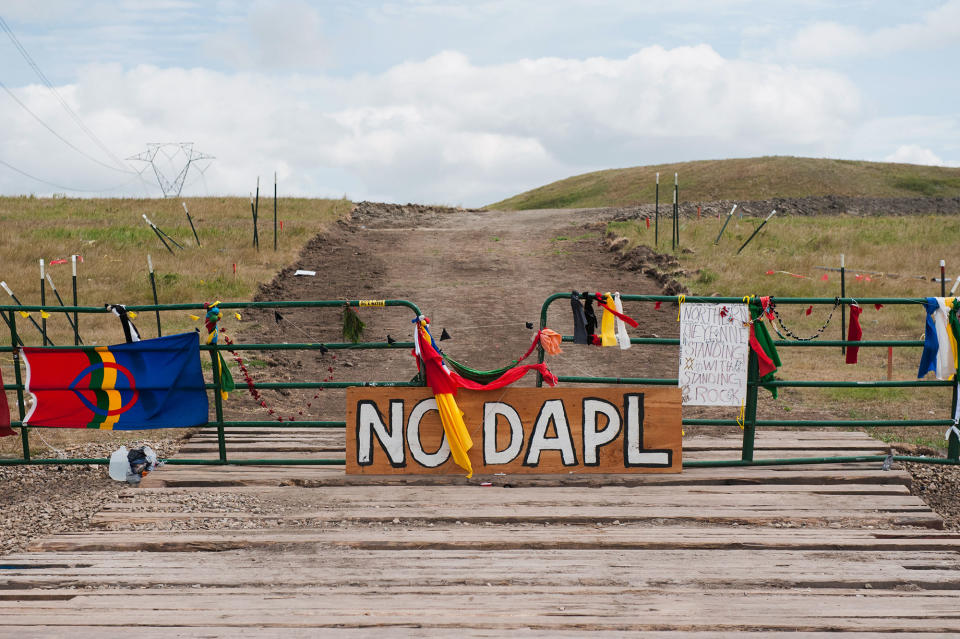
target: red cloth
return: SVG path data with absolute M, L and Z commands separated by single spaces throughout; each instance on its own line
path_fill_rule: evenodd
M 427 383 L 435 395 L 447 393 L 455 394 L 457 388 L 448 371 L 444 366 L 442 357 L 433 346 L 428 339 L 424 339 L 422 331 L 418 328 L 416 333 L 421 359 L 424 366 Z
M 600 293 L 597 293 L 596 296 L 599 306 L 603 307 L 607 311 L 611 312 L 615 316 L 634 328 L 638 327 L 638 323 L 632 318 L 622 313 L 617 311 L 613 308 L 605 303 Z
M 514 367 L 508 370 L 499 377 L 487 384 L 481 384 L 467 379 L 452 371 L 448 374 L 457 386 L 471 390 L 487 391 L 500 389 L 520 379 L 528 372 L 532 370 L 540 372 L 545 382 L 550 386 L 556 386 L 558 381 L 556 377 L 549 371 L 546 365 L 542 364 L 523 365 Z
M 16 432 L 12 430 L 10 425 L 11 423 L 8 400 L 5 391 L 0 391 L 0 437 L 16 435 Z M 0 372 L 0 388 L 3 384 L 2 375 Z
M 847 334 L 847 340 L 852 341 L 860 341 L 862 337 L 862 331 L 859 320 L 860 315 L 862 312 L 862 308 L 858 306 L 850 306 L 850 315 L 849 326 Z M 848 346 L 846 352 L 846 364 L 856 364 L 858 359 L 859 346 Z
M 527 372 L 536 371 L 542 375 L 545 382 L 551 386 L 556 386 L 558 382 L 557 378 L 551 373 L 545 364 L 537 364 L 516 366 L 504 372 L 501 376 L 486 384 L 482 384 L 465 378 L 454 371 L 447 369 L 444 365 L 442 357 L 429 340 L 424 338 L 422 333 L 418 328 L 417 335 L 421 357 L 424 364 L 427 383 L 435 395 L 446 393 L 455 394 L 458 388 L 483 391 L 500 389 L 522 378 Z
M 749 344 L 751 348 L 756 354 L 758 362 L 758 367 L 759 377 L 763 377 L 769 373 L 777 371 L 777 367 L 769 356 L 765 352 L 756 337 L 753 323 L 750 324 Z
M 764 314 L 768 320 L 773 321 L 775 318 L 772 308 L 770 304 L 770 296 L 765 296 L 761 297 L 760 296 L 761 306 Z

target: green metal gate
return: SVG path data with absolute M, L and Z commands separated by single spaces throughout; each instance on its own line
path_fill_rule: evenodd
M 757 359 L 752 349 L 749 353 L 745 416 L 740 460 L 708 460 L 684 461 L 684 467 L 774 465 L 885 461 L 889 456 L 878 455 L 754 460 L 755 429 L 766 427 L 831 427 L 840 428 L 882 426 L 934 426 L 948 428 L 955 423 L 952 418 L 927 419 L 871 420 L 862 419 L 810 420 L 756 419 L 759 383 Z M 821 388 L 831 387 L 866 388 L 903 387 L 909 388 L 946 387 L 951 389 L 950 416 L 956 413 L 958 375 L 951 380 L 870 381 L 866 382 L 817 380 L 779 380 L 763 384 L 772 387 Z M 913 298 L 775 298 L 776 304 L 801 305 L 826 304 L 857 305 L 923 305 L 926 299 Z M 868 341 L 824 340 L 806 341 L 774 340 L 775 347 L 840 347 L 847 346 L 872 347 L 923 347 L 923 340 L 882 340 Z M 678 386 L 678 378 L 558 376 L 559 382 L 599 384 L 662 385 Z M 652 295 L 620 295 L 624 302 L 736 304 L 745 302 L 742 298 Z M 897 455 L 892 460 L 948 464 L 960 464 L 960 442 L 955 431 L 950 435 L 947 458 Z M 737 419 L 709 419 L 683 418 L 683 425 L 718 426 L 738 425 Z M 631 338 L 631 345 L 679 345 L 679 338 Z M 547 298 L 541 307 L 540 328 L 547 327 L 547 310 L 554 301 L 571 298 L 571 293 L 556 293 Z M 563 342 L 572 342 L 574 337 L 563 335 Z M 539 361 L 544 362 L 544 352 L 539 350 Z M 542 387 L 542 379 L 537 379 L 537 385 Z
M 167 459 L 165 463 L 187 465 L 344 465 L 344 459 L 230 459 L 227 453 L 225 427 L 252 427 L 273 428 L 296 427 L 345 429 L 345 421 L 305 420 L 286 422 L 255 420 L 224 420 L 221 393 L 221 382 L 216 360 L 218 351 L 299 351 L 413 349 L 413 343 L 409 341 L 377 342 L 326 342 L 263 344 L 201 345 L 200 350 L 208 352 L 212 362 L 213 382 L 205 384 L 208 392 L 212 391 L 215 417 L 207 426 L 217 428 L 219 459 Z M 0 352 L 13 353 L 15 384 L 4 384 L 4 390 L 15 391 L 17 398 L 17 407 L 20 419 L 11 422 L 11 426 L 21 428 L 22 456 L 16 459 L 0 458 L 0 465 L 39 464 L 106 464 L 109 460 L 102 458 L 32 458 L 30 452 L 29 433 L 33 426 L 24 426 L 22 421 L 25 414 L 24 391 L 19 352 L 11 345 L 23 343 L 18 334 L 17 317 L 18 313 L 45 310 L 38 306 L 0 306 L 0 312 L 10 328 L 11 346 L 0 347 Z M 306 308 L 379 307 L 402 307 L 420 316 L 420 309 L 412 302 L 405 300 L 324 300 L 320 301 L 292 301 L 229 303 L 219 303 L 220 310 L 279 309 Z M 424 385 L 424 380 L 418 375 L 412 380 L 398 381 L 306 382 L 267 382 L 254 384 L 254 388 L 261 390 L 347 388 L 355 386 L 368 387 L 418 387 Z M 138 313 L 160 311 L 206 311 L 203 304 L 156 305 L 128 306 L 126 310 Z M 102 314 L 110 312 L 102 307 L 57 307 L 58 311 L 86 314 Z M 94 350 L 96 346 L 47 346 L 48 349 L 73 349 Z
M 756 428 L 775 427 L 813 428 L 828 427 L 842 428 L 879 426 L 933 426 L 946 428 L 955 424 L 952 418 L 880 420 L 853 419 L 817 420 L 757 419 L 758 379 L 756 356 L 751 351 L 748 364 L 748 378 L 742 446 L 740 460 L 700 460 L 683 462 L 685 467 L 771 465 L 883 461 L 889 457 L 881 455 L 767 459 L 754 459 Z M 214 418 L 207 426 L 217 428 L 219 459 L 168 459 L 166 463 L 189 465 L 343 465 L 343 459 L 231 459 L 228 454 L 225 428 L 236 427 L 345 429 L 343 420 L 298 420 L 294 422 L 224 419 L 218 370 L 213 366 L 213 380 L 206 387 L 214 396 Z M 4 391 L 15 391 L 19 418 L 11 424 L 21 429 L 22 454 L 20 458 L 0 458 L 0 465 L 37 464 L 107 464 L 106 458 L 33 458 L 30 453 L 29 434 L 32 427 L 22 425 L 24 413 L 24 386 L 16 344 L 21 344 L 17 324 L 18 312 L 53 310 L 48 307 L 0 305 L 0 314 L 10 329 L 11 346 L 0 346 L 0 352 L 13 353 L 15 381 L 4 385 Z M 201 345 L 214 363 L 218 351 L 294 351 L 412 349 L 414 344 L 408 341 L 380 342 L 318 342 L 267 344 Z M 404 300 L 324 300 L 233 303 L 219 304 L 222 310 L 311 308 L 359 307 L 364 306 L 403 307 L 419 316 L 420 310 L 414 303 Z M 770 385 L 780 387 L 842 387 L 861 388 L 904 387 L 908 388 L 945 387 L 951 391 L 950 415 L 956 414 L 957 378 L 950 380 L 872 381 L 864 382 L 820 380 L 777 380 Z M 343 388 L 355 386 L 406 387 L 424 386 L 424 380 L 419 375 L 410 380 L 384 381 L 279 382 L 257 383 L 254 388 L 261 390 Z M 866 341 L 822 340 L 803 342 L 775 340 L 776 348 L 857 346 L 862 347 L 923 347 L 921 340 L 886 340 Z M 678 385 L 678 378 L 558 376 L 561 382 L 615 385 Z M 954 432 L 950 437 L 947 458 L 895 455 L 894 460 L 960 465 L 960 442 Z M 915 298 L 843 298 L 839 303 L 922 305 L 926 300 Z M 139 312 L 170 311 L 204 311 L 202 304 L 128 306 L 128 310 Z M 621 295 L 623 302 L 679 303 L 679 296 L 651 295 Z M 737 426 L 737 419 L 684 418 L 683 425 L 718 426 Z M 775 298 L 778 305 L 835 304 L 834 298 Z M 742 303 L 743 298 L 687 296 L 685 302 L 726 304 Z M 679 338 L 631 338 L 633 345 L 679 345 Z M 540 327 L 546 327 L 548 309 L 554 301 L 571 298 L 570 293 L 557 293 L 546 299 L 541 308 Z M 82 314 L 101 314 L 109 312 L 103 307 L 57 307 L 58 311 Z M 572 342 L 574 337 L 564 335 L 563 341 Z M 52 349 L 78 347 L 48 346 Z M 543 353 L 540 349 L 539 360 L 543 362 Z

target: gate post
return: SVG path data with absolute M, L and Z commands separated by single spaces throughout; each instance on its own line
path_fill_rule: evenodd
M 748 371 L 743 429 L 742 461 L 754 461 L 755 430 L 757 410 L 759 379 L 758 361 L 756 353 L 750 348 L 748 358 Z
M 960 460 L 960 438 L 957 433 L 955 424 L 953 429 L 949 430 L 948 445 L 948 450 L 947 455 L 949 459 L 956 461 Z M 951 417 L 955 419 L 957 415 L 960 388 L 957 387 L 960 385 L 960 373 L 954 375 L 953 392 L 953 397 L 951 407 Z
M 11 310 L 8 323 L 10 328 L 14 372 L 17 391 L 18 412 L 21 423 L 21 437 L 23 456 L 24 461 L 30 461 L 29 429 L 22 425 L 25 414 L 25 408 L 23 392 L 23 384 L 20 366 L 20 352 L 16 345 L 19 341 L 16 326 L 15 311 Z
M 225 464 L 227 460 L 223 419 L 223 414 L 221 390 L 222 386 L 221 376 L 219 368 L 220 359 L 218 345 L 214 343 L 210 345 L 214 348 L 209 351 L 211 357 L 214 387 L 214 399 L 218 441 L 219 461 Z

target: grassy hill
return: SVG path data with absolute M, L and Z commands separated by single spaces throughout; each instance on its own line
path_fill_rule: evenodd
M 654 202 L 655 174 L 659 171 L 661 180 L 661 203 L 670 202 L 674 172 L 679 174 L 681 200 L 686 202 L 728 200 L 759 200 L 777 197 L 796 197 L 832 195 L 862 197 L 960 197 L 960 168 L 953 168 L 860 161 L 771 156 L 756 158 L 700 161 L 606 170 L 575 176 L 534 189 L 488 206 L 492 209 L 513 210 L 544 208 L 569 208 L 630 205 Z
M 77 253 L 83 257 L 78 269 L 80 305 L 101 306 L 105 303 L 146 304 L 153 303 L 146 257 L 152 255 L 160 303 L 198 302 L 215 300 L 242 301 L 251 298 L 260 282 L 266 282 L 295 259 L 307 241 L 328 224 L 349 212 L 352 203 L 345 200 L 280 198 L 277 217 L 283 226 L 274 252 L 272 200 L 262 198 L 259 225 L 260 251 L 252 247 L 252 217 L 248 199 L 236 197 L 186 198 L 202 247 L 198 247 L 179 199 L 87 199 L 0 197 L 0 234 L 3 238 L 1 277 L 24 304 L 39 304 L 39 258 L 47 261 L 47 270 L 65 301 L 72 300 L 70 263 L 55 263 Z M 90 344 L 116 338 L 116 323 L 111 316 L 83 316 L 81 336 Z M 62 313 L 52 313 L 47 325 L 56 344 L 72 343 L 72 332 Z M 140 215 L 144 214 L 185 247 L 169 253 Z M 195 325 L 185 313 L 170 313 L 164 319 L 165 331 L 192 329 Z M 28 321 L 23 323 L 24 339 L 32 345 L 39 336 Z M 0 323 L 0 344 L 10 344 L 6 326 Z M 146 336 L 153 336 L 150 320 L 141 326 Z M 11 303 L 7 295 L 0 290 L 0 304 Z M 49 288 L 47 301 L 53 306 L 57 303 Z

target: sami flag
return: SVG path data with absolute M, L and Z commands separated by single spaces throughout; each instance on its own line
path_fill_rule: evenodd
M 199 356 L 199 341 L 196 333 L 185 333 L 89 350 L 27 347 L 20 349 L 27 367 L 26 389 L 34 398 L 33 406 L 23 420 L 25 425 L 38 426 L 127 430 L 200 426 L 208 422 L 208 401 Z

